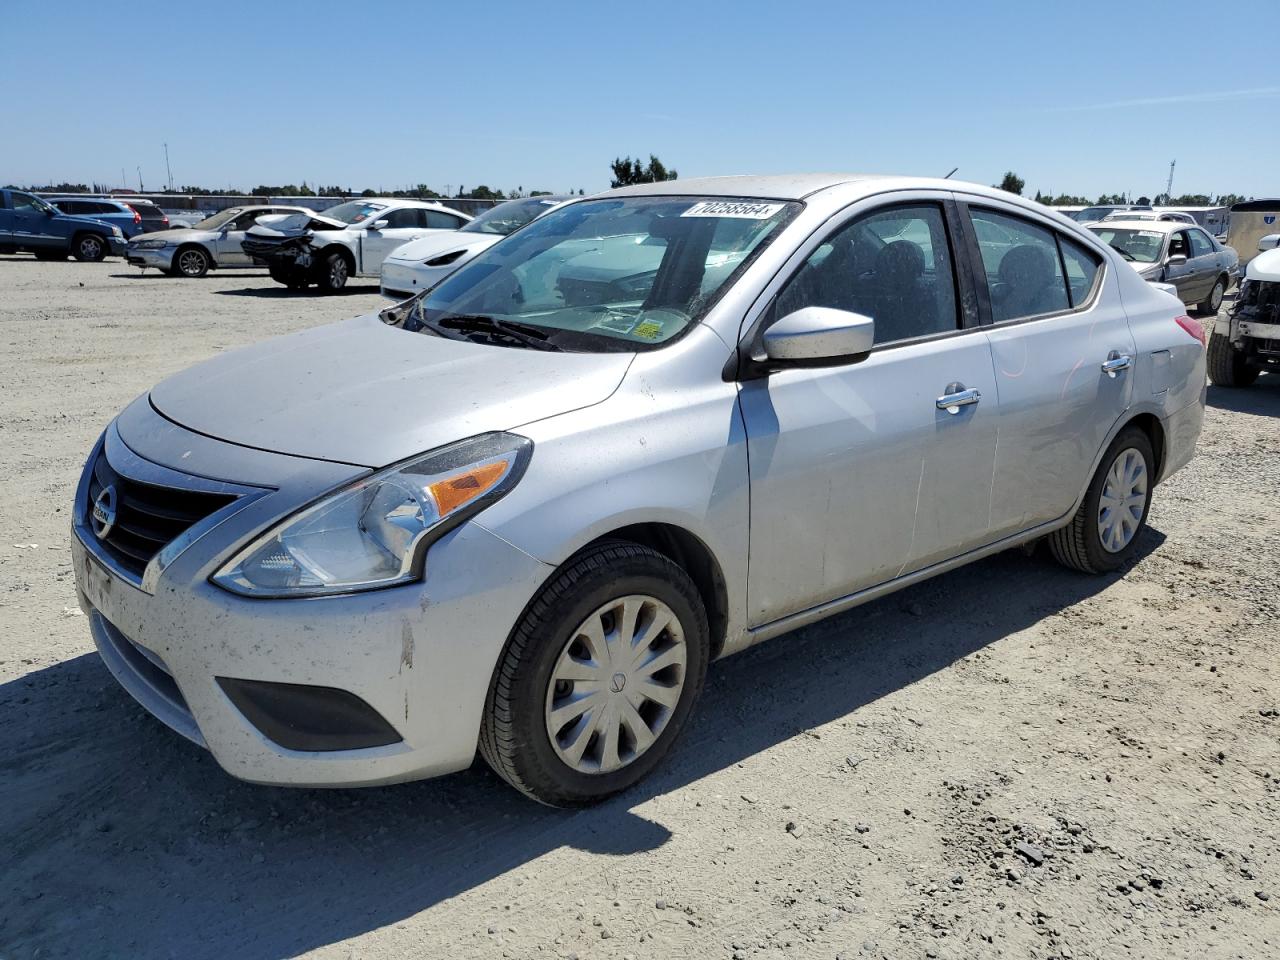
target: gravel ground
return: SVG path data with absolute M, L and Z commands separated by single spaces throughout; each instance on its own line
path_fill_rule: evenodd
M 1139 559 L 1124 575 L 1089 579 L 1018 551 L 998 556 L 717 664 L 696 715 L 670 762 L 640 789 L 590 812 L 553 812 L 520 799 L 482 766 L 438 781 L 359 791 L 278 790 L 242 784 L 142 711 L 100 665 L 76 604 L 68 554 L 68 507 L 84 455 L 110 416 L 158 379 L 222 349 L 366 311 L 379 303 L 371 285 L 336 298 L 290 295 L 261 275 L 237 273 L 190 281 L 144 276 L 121 264 L 39 264 L 25 256 L 0 261 L 0 957 L 401 957 L 813 957 L 1262 958 L 1280 956 L 1280 673 L 1275 654 L 1280 634 L 1280 378 L 1264 376 L 1250 391 L 1211 391 L 1199 457 L 1158 491 Z

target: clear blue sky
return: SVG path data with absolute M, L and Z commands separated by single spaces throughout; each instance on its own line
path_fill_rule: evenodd
M 941 175 L 958 165 L 957 178 L 993 184 L 1009 168 L 1026 179 L 1027 191 L 1156 194 L 1176 157 L 1174 192 L 1280 195 L 1280 2 L 1037 2 L 782 2 L 778 0 L 425 3 L 232 1 L 198 4 L 7 0 L 4 6 L 0 85 L 10 109 L 0 152 L 0 182 L 118 182 L 122 166 L 135 185 L 139 164 L 147 188 L 164 186 L 163 141 L 169 144 L 175 182 L 219 187 L 300 182 L 391 188 L 416 183 L 556 190 L 606 188 L 614 156 L 656 153 L 683 177 L 729 173 L 838 170 Z

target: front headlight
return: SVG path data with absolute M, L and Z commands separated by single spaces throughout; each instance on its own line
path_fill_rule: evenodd
M 112 226 L 111 228 L 113 236 L 120 238 L 122 238 L 123 234 L 120 228 L 116 226 Z
M 168 241 L 164 239 L 152 239 L 148 240 L 136 241 L 131 244 L 136 249 L 162 249 L 167 245 Z
M 420 579 L 430 544 L 510 491 L 522 476 L 532 451 L 532 441 L 511 433 L 489 433 L 443 448 L 383 470 L 318 500 L 249 545 L 211 578 L 216 585 L 251 598 L 313 596 L 380 588 Z

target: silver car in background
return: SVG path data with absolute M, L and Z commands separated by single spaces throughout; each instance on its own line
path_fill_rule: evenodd
M 312 213 L 307 208 L 274 204 L 257 206 L 242 206 L 225 209 L 187 228 L 177 228 L 134 236 L 128 243 L 125 254 L 127 261 L 136 266 L 157 268 L 169 275 L 196 278 L 205 276 L 210 269 L 219 269 L 255 266 L 254 262 L 242 249 L 245 232 L 263 217 Z
M 1204 330 L 1090 232 L 1004 191 L 943 180 L 845 175 L 694 179 L 630 187 L 566 204 L 500 241 L 428 292 L 381 312 L 232 351 L 163 382 L 122 411 L 90 453 L 74 503 L 74 567 L 81 602 L 103 660 L 132 696 L 240 778 L 271 784 L 342 786 L 400 781 L 463 770 L 478 751 L 512 785 L 548 805 L 587 805 L 628 787 L 658 765 L 685 724 L 713 660 L 993 553 L 1041 539 L 1063 564 L 1088 573 L 1115 571 L 1134 558 L 1155 486 L 1191 459 L 1204 415 Z
M 1238 256 L 1232 248 L 1224 246 L 1202 228 L 1180 222 L 1140 220 L 1108 220 L 1088 225 L 1089 229 L 1126 259 L 1143 279 L 1172 285 L 1183 303 L 1197 309 L 1200 314 L 1216 315 L 1226 292 L 1239 274 Z

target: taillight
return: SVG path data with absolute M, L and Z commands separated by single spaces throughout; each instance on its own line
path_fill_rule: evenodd
M 1186 332 L 1201 343 L 1202 347 L 1206 345 L 1206 335 L 1202 324 L 1198 321 L 1186 315 L 1181 315 L 1174 318 L 1176 323 Z

